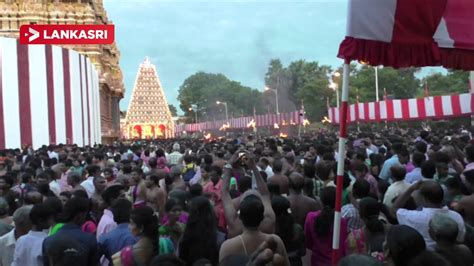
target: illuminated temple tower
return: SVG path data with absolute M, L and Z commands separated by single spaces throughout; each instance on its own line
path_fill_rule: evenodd
M 138 71 L 130 102 L 123 125 L 123 133 L 126 138 L 136 138 L 140 139 L 157 138 L 170 138 L 174 136 L 174 126 L 171 113 L 155 67 L 146 57 Z
M 18 38 L 20 26 L 26 24 L 113 24 L 108 18 L 103 6 L 102 0 L 0 0 L 0 36 Z M 63 47 L 75 50 L 82 54 L 87 55 L 96 68 L 99 74 L 100 90 L 100 103 L 102 143 L 109 143 L 120 136 L 120 121 L 119 102 L 124 94 L 123 76 L 119 64 L 120 54 L 115 44 L 109 45 L 63 45 Z

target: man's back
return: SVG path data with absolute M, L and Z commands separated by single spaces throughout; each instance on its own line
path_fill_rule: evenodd
M 474 195 L 470 195 L 462 198 L 456 207 L 456 210 L 461 213 L 466 223 L 467 223 L 472 226 L 474 226 Z
M 74 224 L 65 224 L 56 234 L 45 239 L 43 243 L 43 254 L 47 254 L 50 252 L 54 252 L 54 248 L 58 242 L 62 241 L 64 238 L 68 238 L 73 239 L 80 244 L 82 248 L 81 253 L 81 258 L 87 263 L 83 265 L 96 265 L 98 261 L 97 254 L 97 244 L 96 237 L 92 234 L 82 232 L 79 226 Z M 43 258 L 45 266 L 50 265 L 49 259 L 47 255 L 44 255 Z
M 301 194 L 291 194 L 287 197 L 290 202 L 291 211 L 296 222 L 302 226 L 304 226 L 305 220 L 308 213 L 312 211 L 316 211 L 321 209 L 321 203 L 311 198 Z
M 280 189 L 280 193 L 288 195 L 289 191 L 289 181 L 287 176 L 280 174 L 276 174 L 273 176 L 268 178 L 268 181 L 273 183 L 274 184 L 278 184 Z

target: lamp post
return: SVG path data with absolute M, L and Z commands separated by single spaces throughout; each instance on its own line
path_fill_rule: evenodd
M 275 93 L 276 109 L 276 114 L 279 114 L 279 106 L 278 91 L 277 89 L 273 89 L 268 87 L 265 87 L 264 91 L 273 91 Z
M 227 102 L 216 101 L 216 104 L 219 105 L 223 104 L 225 106 L 226 122 L 228 122 L 228 111 Z
M 187 110 L 192 111 L 193 111 L 195 115 L 195 123 L 198 123 L 198 113 L 197 115 L 198 109 L 198 105 L 196 104 L 191 104 L 191 107 Z

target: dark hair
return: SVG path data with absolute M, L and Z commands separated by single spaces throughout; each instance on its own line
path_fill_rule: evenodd
M 474 162 L 474 145 L 469 145 L 465 147 L 466 157 L 469 162 Z
M 107 206 L 111 206 L 114 200 L 115 200 L 120 196 L 120 192 L 124 190 L 124 187 L 121 185 L 115 185 L 114 183 L 114 185 L 107 187 L 101 195 L 104 201 L 104 202 Z
M 364 179 L 358 179 L 354 182 L 353 187 L 353 191 L 352 189 L 353 194 L 356 199 L 360 199 L 369 196 L 370 190 L 370 186 L 369 182 Z
M 436 166 L 435 162 L 431 160 L 426 160 L 428 161 L 423 162 L 421 166 L 421 171 L 422 175 L 424 178 L 433 179 L 435 174 L 436 174 Z
M 326 187 L 322 190 L 321 195 L 321 201 L 324 206 L 319 216 L 315 219 L 314 224 L 314 229 L 318 236 L 325 237 L 329 236 L 330 232 L 332 231 L 331 226 L 333 225 L 334 217 L 334 212 L 336 193 L 336 188 L 332 187 Z
M 86 191 L 82 190 L 75 190 L 74 192 L 73 190 L 72 197 L 77 197 L 81 198 L 88 199 L 88 195 Z
M 158 175 L 156 173 L 152 172 L 150 174 L 149 172 L 146 176 L 146 178 L 153 182 L 154 184 L 159 185 L 159 181 L 160 179 Z
M 203 190 L 203 186 L 198 183 L 194 184 L 189 187 L 189 193 L 191 198 L 196 198 L 194 197 L 202 196 Z
M 248 190 L 251 189 L 252 185 L 252 181 L 251 177 L 247 176 L 241 176 L 237 182 L 237 186 L 240 193 L 242 194 Z
M 415 150 L 416 148 L 417 152 L 422 153 L 424 155 L 427 151 L 427 145 L 426 143 L 422 141 L 418 141 L 415 145 Z
M 424 153 L 418 152 L 414 152 L 412 157 L 412 161 L 415 166 L 417 167 L 421 167 L 422 163 L 426 160 L 426 157 Z
M 464 262 L 462 261 L 460 257 L 452 257 L 456 263 L 452 263 L 448 262 L 444 256 L 443 252 L 434 252 L 426 250 L 425 250 L 413 258 L 408 262 L 407 266 L 418 266 L 422 265 L 439 266 L 453 266 L 464 265 Z
M 42 203 L 41 204 L 37 204 L 33 206 L 30 212 L 29 216 L 32 224 L 37 226 L 40 225 L 46 225 L 48 218 L 49 218 L 53 215 L 53 211 L 46 204 Z
M 381 210 L 381 204 L 376 199 L 369 197 L 365 197 L 359 201 L 359 215 L 365 222 L 366 227 L 369 232 L 374 235 L 378 233 L 384 233 L 384 227 L 383 223 L 379 219 L 379 214 Z
M 78 215 L 82 213 L 86 213 L 89 211 L 90 203 L 88 199 L 79 197 L 73 197 L 67 201 L 64 207 L 64 218 L 65 222 L 72 222 L 77 216 Z
M 183 208 L 184 208 L 183 203 L 181 201 L 174 198 L 170 198 L 166 201 L 165 206 L 165 212 L 170 212 L 175 205 L 178 205 L 182 207 Z
M 25 172 L 25 174 L 24 172 L 21 178 L 21 182 L 24 183 L 28 183 L 32 180 L 33 176 L 31 173 L 30 173 Z
M 59 265 L 78 266 L 82 266 L 84 262 L 84 257 L 87 254 L 81 243 L 76 239 L 68 235 L 63 234 L 59 235 L 50 241 L 50 245 L 45 245 L 45 252 L 44 256 L 47 256 L 51 265 Z
M 210 171 L 210 172 L 214 171 L 216 172 L 218 176 L 222 176 L 223 171 L 221 167 L 220 169 L 220 167 L 216 165 L 212 165 Z
M 95 165 L 90 165 L 86 167 L 86 170 L 90 177 L 91 176 L 95 176 L 99 174 L 100 174 L 101 168 L 99 166 Z
M 449 164 L 451 160 L 450 156 L 446 153 L 441 151 L 437 151 L 439 152 L 436 152 L 435 157 L 437 163 L 442 163 Z
M 395 165 L 390 168 L 390 170 L 391 174 L 394 181 L 400 181 L 404 179 L 406 175 L 406 168 L 401 165 Z
M 261 200 L 258 196 L 252 194 L 247 196 L 241 201 L 239 217 L 245 227 L 254 228 L 258 228 L 264 217 L 264 206 Z
M 15 180 L 11 177 L 13 176 L 11 176 L 7 174 L 7 175 L 0 176 L 0 179 L 3 179 L 7 185 L 9 185 L 10 188 L 13 187 L 14 181 Z
M 111 208 L 112 214 L 113 212 L 113 217 L 114 221 L 118 224 L 124 223 L 128 223 L 130 219 L 130 214 L 132 209 L 132 205 L 130 201 L 126 199 L 117 199 L 119 200 L 115 201 Z
M 444 192 L 442 186 L 437 183 L 433 181 L 431 181 L 431 182 L 423 184 L 420 189 L 420 195 L 424 197 L 425 199 L 431 203 L 436 204 L 442 204 L 443 202 L 444 196 Z
M 356 163 L 353 168 L 355 172 L 356 171 L 363 173 L 368 173 L 369 171 L 369 170 L 368 166 L 364 163 Z
M 285 197 L 281 196 L 274 196 L 272 199 L 272 207 L 276 217 L 275 226 L 275 232 L 282 240 L 288 250 L 290 244 L 293 238 L 294 232 L 294 220 L 293 216 L 289 213 L 290 207 L 290 202 Z
M 325 181 L 329 179 L 330 175 L 333 170 L 331 164 L 329 163 L 323 162 L 319 162 L 316 166 L 316 174 L 321 180 Z
M 339 266 L 383 266 L 383 263 L 380 261 L 371 256 L 364 254 L 352 254 L 350 255 L 345 257 L 341 259 L 338 265 Z
M 404 225 L 394 225 L 388 230 L 387 241 L 387 247 L 389 250 L 395 266 L 404 266 L 408 264 L 408 262 L 426 250 L 426 246 L 425 241 L 422 235 L 417 231 L 411 227 Z
M 316 168 L 314 164 L 312 163 L 305 163 L 303 166 L 303 172 L 305 177 L 311 178 L 315 178 L 316 174 Z
M 200 258 L 208 258 L 212 263 L 214 265 L 218 264 L 219 254 L 217 242 L 217 223 L 215 214 L 210 202 L 207 198 L 200 196 L 191 200 L 189 204 L 189 218 L 179 246 L 179 250 L 180 258 L 184 260 L 188 266 L 190 265 Z
M 283 162 L 280 160 L 275 160 L 273 163 L 273 171 L 276 173 L 280 173 L 282 171 L 283 167 Z
M 53 218 L 55 222 L 59 222 L 58 223 L 63 221 L 63 206 L 61 200 L 55 197 L 48 197 L 44 202 L 45 205 L 49 207 L 52 212 Z M 63 191 L 61 194 L 64 193 Z
M 150 266 L 184 266 L 186 265 L 184 261 L 183 261 L 174 254 L 162 254 L 153 258 L 152 262 L 151 262 Z
M 155 256 L 159 251 L 159 230 L 158 218 L 154 214 L 154 210 L 148 206 L 143 206 L 145 207 L 136 208 L 132 210 L 130 216 L 130 220 L 134 222 L 138 228 L 143 228 L 143 236 L 150 239 L 154 247 L 153 251 Z

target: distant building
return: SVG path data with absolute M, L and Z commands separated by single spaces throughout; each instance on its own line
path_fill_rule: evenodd
M 123 123 L 122 132 L 124 138 L 129 139 L 172 138 L 174 135 L 174 122 L 162 87 L 155 67 L 146 57 L 145 60 L 140 66 L 138 71 L 129 106 Z

